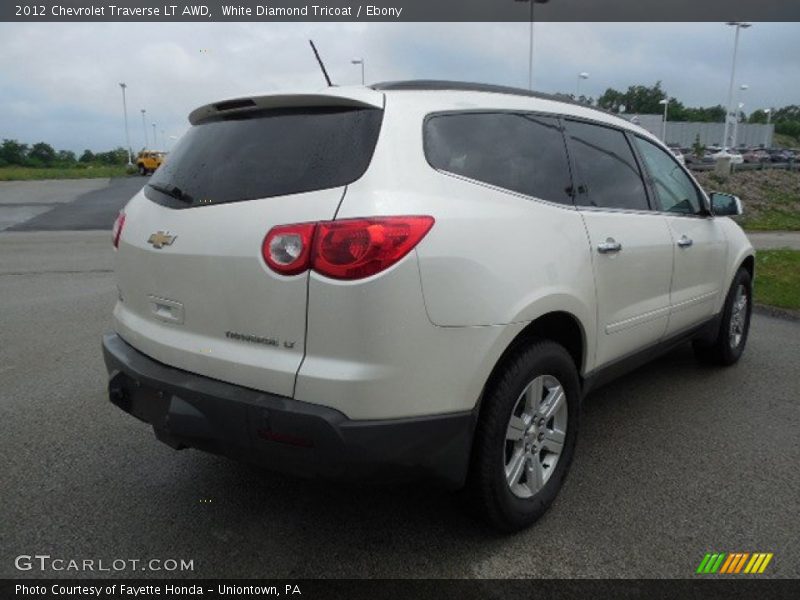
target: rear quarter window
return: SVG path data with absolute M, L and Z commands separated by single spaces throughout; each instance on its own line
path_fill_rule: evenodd
M 428 161 L 434 168 L 537 198 L 563 204 L 572 204 L 570 171 L 563 135 L 557 119 L 526 113 L 451 113 L 430 116 L 425 120 L 424 133 L 425 153 Z
M 193 126 L 170 153 L 169 158 L 156 172 L 145 189 L 147 197 L 160 204 L 176 208 L 182 208 L 288 195 L 346 185 L 360 178 L 369 166 L 379 134 L 383 113 L 381 109 L 333 107 L 259 110 L 215 119 Z

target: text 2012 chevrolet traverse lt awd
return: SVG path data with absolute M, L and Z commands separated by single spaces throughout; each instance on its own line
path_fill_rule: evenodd
M 514 89 L 443 82 L 401 82 L 356 88 L 329 88 L 320 93 L 259 96 L 206 105 L 190 113 L 191 128 L 147 185 L 129 202 L 113 228 L 119 296 L 114 312 L 114 330 L 103 339 L 111 402 L 153 426 L 159 440 L 177 448 L 198 448 L 308 476 L 384 479 L 428 477 L 457 489 L 466 485 L 488 519 L 504 531 L 531 524 L 551 504 L 566 475 L 575 448 L 581 398 L 591 389 L 677 343 L 692 340 L 699 358 L 725 366 L 737 361 L 745 346 L 750 318 L 754 252 L 745 235 L 728 216 L 742 211 L 737 197 L 705 193 L 662 143 L 639 127 L 596 109 Z

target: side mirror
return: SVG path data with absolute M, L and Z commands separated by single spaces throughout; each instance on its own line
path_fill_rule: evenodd
M 711 206 L 713 214 L 717 216 L 734 216 L 743 214 L 743 210 L 741 201 L 738 196 L 719 192 L 712 192 L 710 195 Z

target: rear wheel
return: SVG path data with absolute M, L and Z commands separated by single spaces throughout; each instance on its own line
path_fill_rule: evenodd
M 544 513 L 555 498 L 563 482 L 572 459 L 577 436 L 580 392 L 577 370 L 569 354 L 562 346 L 550 341 L 538 341 L 519 353 L 504 366 L 484 399 L 476 434 L 470 483 L 472 495 L 479 509 L 492 525 L 503 531 L 514 531 L 530 525 Z
M 744 351 L 749 331 L 752 306 L 752 281 L 749 272 L 745 269 L 740 269 L 737 273 L 729 290 L 723 310 L 722 318 L 717 338 L 711 343 L 695 341 L 693 345 L 696 356 L 702 362 L 723 366 L 728 366 L 737 362 Z

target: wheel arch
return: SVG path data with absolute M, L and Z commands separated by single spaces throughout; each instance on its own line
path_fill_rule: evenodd
M 552 311 L 538 317 L 532 321 L 512 339 L 495 363 L 484 386 L 484 392 L 492 385 L 505 363 L 518 351 L 537 339 L 547 339 L 562 345 L 572 357 L 579 375 L 583 372 L 587 355 L 587 339 L 585 327 L 575 315 L 566 311 Z
M 744 258 L 744 259 L 740 264 L 739 268 L 743 268 L 748 271 L 752 281 L 754 280 L 755 272 L 755 255 L 751 254 Z
M 508 344 L 495 363 L 485 383 L 480 397 L 473 411 L 474 429 L 487 405 L 483 402 L 488 392 L 500 376 L 505 365 L 511 360 L 517 352 L 526 347 L 535 340 L 546 339 L 562 345 L 572 358 L 578 371 L 579 383 L 583 387 L 583 367 L 587 357 L 588 340 L 585 327 L 581 320 L 572 313 L 561 310 L 556 310 L 544 314 L 529 322 Z M 472 430 L 473 439 L 470 446 L 469 465 L 472 472 L 475 458 L 475 429 Z

